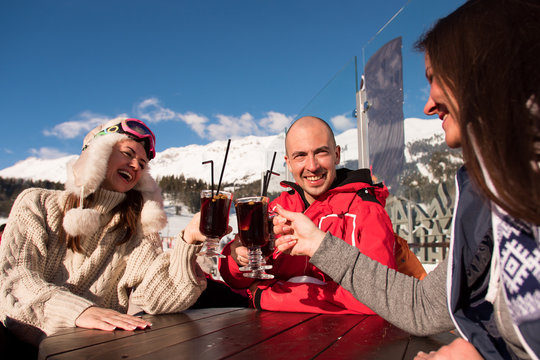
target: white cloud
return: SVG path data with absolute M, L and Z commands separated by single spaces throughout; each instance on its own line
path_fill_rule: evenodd
M 30 149 L 29 152 L 36 157 L 40 158 L 41 159 L 54 159 L 66 156 L 70 155 L 69 154 L 62 152 L 57 149 L 53 148 L 43 147 L 39 149 Z
M 331 118 L 331 122 L 334 128 L 338 131 L 343 131 L 356 127 L 356 123 L 354 119 L 350 118 L 345 115 L 338 115 L 336 116 Z
M 291 124 L 293 120 L 293 116 L 287 116 L 283 114 L 272 111 L 268 111 L 266 118 L 261 119 L 259 123 L 262 129 L 270 130 L 267 132 L 273 133 L 277 133 L 281 132 L 285 129 Z
M 149 123 L 155 123 L 163 121 L 181 121 L 186 124 L 201 137 L 205 137 L 205 124 L 209 121 L 205 116 L 196 114 L 192 112 L 188 112 L 183 114 L 170 109 L 163 106 L 158 98 L 153 97 L 141 101 L 136 107 L 136 114 L 138 118 Z
M 112 117 L 108 117 L 103 115 L 96 114 L 86 111 L 78 115 L 76 119 L 58 124 L 49 130 L 45 129 L 42 133 L 46 136 L 54 136 L 60 138 L 65 138 L 70 139 L 75 138 L 81 135 L 84 135 L 98 125 L 103 124 L 113 119 Z M 126 115 L 118 115 L 117 118 L 122 117 L 126 117 Z
M 189 113 L 179 115 L 180 119 L 190 126 L 201 138 L 204 137 L 205 128 L 205 124 L 209 121 L 207 117 L 190 112 L 187 112 Z
M 259 120 L 255 119 L 251 114 L 245 113 L 239 117 L 220 114 L 214 115 L 212 121 L 206 116 L 192 112 L 180 113 L 168 108 L 163 105 L 159 99 L 155 97 L 142 100 L 135 108 L 136 114 L 138 118 L 149 123 L 156 123 L 162 121 L 182 121 L 192 129 L 199 137 L 211 140 L 223 140 L 228 138 L 241 137 L 249 135 L 265 135 L 279 133 L 291 123 L 293 118 L 274 111 L 267 112 L 265 117 Z
M 150 97 L 134 105 L 134 116 L 150 124 L 165 121 L 172 121 L 183 122 L 193 130 L 199 137 L 211 140 L 223 140 L 229 138 L 242 137 L 250 135 L 260 136 L 280 133 L 294 121 L 292 117 L 278 112 L 272 111 L 267 112 L 264 117 L 257 119 L 249 113 L 245 113 L 238 117 L 221 114 L 214 115 L 211 119 L 204 115 L 188 111 L 184 113 L 177 112 L 163 105 L 157 97 Z M 44 130 L 43 134 L 47 136 L 55 136 L 59 138 L 70 139 L 83 136 L 98 125 L 103 124 L 113 119 L 130 117 L 128 114 L 123 114 L 113 117 L 93 113 L 88 110 L 77 115 L 75 119 L 58 124 L 51 129 Z M 38 153 L 38 149 L 33 152 Z
M 207 137 L 213 140 L 221 140 L 229 138 L 240 137 L 251 135 L 262 135 L 261 131 L 257 125 L 252 115 L 248 113 L 245 113 L 239 117 L 229 116 L 220 114 L 216 115 L 218 122 L 207 125 Z
M 243 137 L 250 135 L 262 136 L 267 135 L 280 133 L 293 122 L 293 117 L 274 111 L 268 111 L 266 116 L 259 120 L 249 113 L 245 113 L 239 117 L 231 116 L 220 114 L 214 116 L 218 119 L 218 123 L 212 123 L 206 126 L 208 139 L 215 140 L 223 140 L 228 138 Z
M 139 108 L 143 109 L 150 106 L 159 106 L 160 102 L 157 98 L 153 97 L 144 100 L 136 106 Z
M 142 120 L 150 123 L 154 123 L 164 121 L 179 119 L 179 114 L 172 110 L 162 106 L 160 100 L 154 97 L 144 100 L 136 106 L 137 117 Z

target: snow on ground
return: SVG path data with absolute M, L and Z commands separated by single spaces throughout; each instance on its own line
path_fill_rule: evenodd
M 173 237 L 175 236 L 188 225 L 192 217 L 193 216 L 181 215 L 173 215 L 168 217 L 168 223 L 166 227 L 160 232 L 163 237 Z

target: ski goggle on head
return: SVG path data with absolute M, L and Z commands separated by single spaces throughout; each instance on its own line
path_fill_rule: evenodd
M 140 120 L 131 118 L 132 119 L 126 119 L 117 124 L 110 126 L 103 130 L 97 133 L 94 137 L 105 135 L 111 133 L 121 133 L 125 134 L 131 138 L 136 141 L 143 141 L 147 156 L 149 161 L 155 157 L 155 136 L 153 132 Z

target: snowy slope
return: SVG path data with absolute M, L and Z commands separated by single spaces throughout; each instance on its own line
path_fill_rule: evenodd
M 274 151 L 277 152 L 274 170 L 283 175 L 278 179 L 282 180 L 285 173 L 284 152 L 284 134 L 269 136 L 250 136 L 232 140 L 223 177 L 223 182 L 232 183 L 247 183 L 260 179 L 262 174 L 270 167 Z M 203 161 L 214 160 L 214 182 L 218 182 L 222 167 L 227 141 L 215 141 L 205 145 L 191 145 L 183 147 L 170 148 L 157 153 L 156 157 L 151 163 L 151 172 L 154 177 L 183 174 L 186 178 L 190 177 L 210 182 L 210 165 L 202 165 Z M 0 171 L 0 177 L 9 178 L 22 178 L 34 180 L 47 180 L 61 182 L 66 182 L 66 166 L 69 161 L 76 158 L 76 154 L 55 159 L 39 159 L 35 157 L 28 158 Z M 430 120 L 410 118 L 405 120 L 405 142 L 407 143 L 421 139 L 430 138 L 436 134 L 442 134 L 441 121 L 437 119 Z M 336 141 L 342 148 L 342 162 L 357 159 L 358 155 L 357 129 L 350 129 L 336 136 Z

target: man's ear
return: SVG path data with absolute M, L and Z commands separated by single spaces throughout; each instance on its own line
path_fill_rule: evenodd
M 337 145 L 335 150 L 336 152 L 336 158 L 335 165 L 338 165 L 340 163 L 340 159 L 341 149 L 339 145 Z

